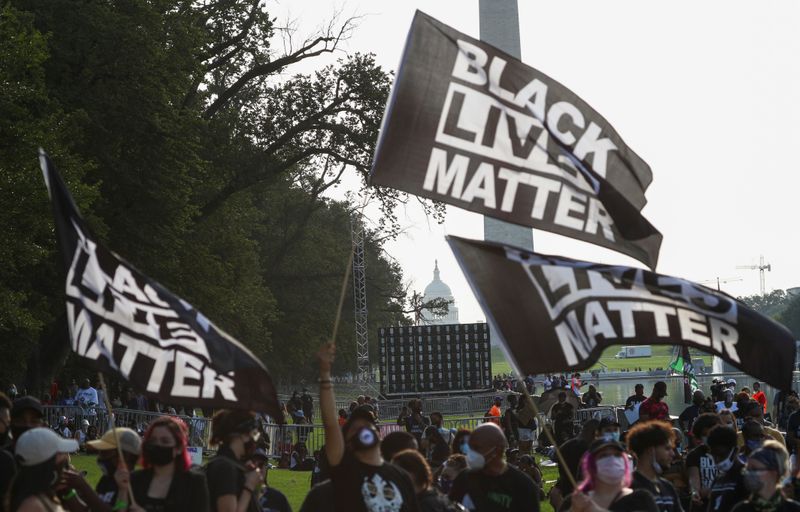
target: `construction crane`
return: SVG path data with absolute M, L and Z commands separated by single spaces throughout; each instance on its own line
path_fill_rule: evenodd
M 366 286 L 364 240 L 364 228 L 363 217 L 359 214 L 354 214 L 351 219 L 351 230 L 353 254 L 352 271 L 353 275 L 356 349 L 358 377 L 358 382 L 363 391 L 371 389 L 371 371 L 369 357 Z
M 740 269 L 759 270 L 760 274 L 760 292 L 763 297 L 766 291 L 765 282 L 765 271 L 771 271 L 771 264 L 765 264 L 764 257 L 765 256 L 761 255 L 758 265 L 750 265 L 738 266 L 735 268 Z
M 710 280 L 699 281 L 699 284 L 712 284 L 716 283 L 717 291 L 721 291 L 720 284 L 726 284 L 732 282 L 742 281 L 743 279 L 740 277 L 733 277 L 723 278 L 717 277 L 716 279 Z

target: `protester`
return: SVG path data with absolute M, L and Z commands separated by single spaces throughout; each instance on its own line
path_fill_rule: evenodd
M 9 425 L 6 431 L 10 433 L 12 438 L 10 442 L 6 440 L 6 447 L 0 451 L 0 500 L 4 497 L 17 471 L 17 464 L 15 460 L 15 444 L 27 430 L 44 426 L 43 417 L 43 410 L 39 400 L 30 396 L 22 396 L 13 401 L 10 413 Z M 5 409 L 8 403 L 0 400 L 0 409 Z
M 463 471 L 467 469 L 467 464 L 466 457 L 462 454 L 458 453 L 450 456 L 440 469 L 439 475 L 436 479 L 436 485 L 439 490 L 446 495 L 448 495 L 457 476 Z
M 721 512 L 728 511 L 736 504 L 744 500 L 748 493 L 744 483 L 742 472 L 744 466 L 737 456 L 737 437 L 734 431 L 719 424 L 710 430 L 707 441 L 710 453 L 714 460 L 717 476 L 709 492 L 708 512 Z
M 579 479 L 579 472 L 581 465 L 581 461 L 594 441 L 599 437 L 600 423 L 597 419 L 590 419 L 583 424 L 580 434 L 574 438 L 567 441 L 560 446 L 559 450 L 567 466 L 563 465 L 561 459 L 557 460 L 558 465 L 559 477 L 555 485 L 551 488 L 550 495 L 550 501 L 554 509 L 558 509 L 566 496 L 573 492 L 573 484 L 567 473 L 568 471 L 575 479 Z
M 632 482 L 631 488 L 645 490 L 653 496 L 660 512 L 682 512 L 682 508 L 678 494 L 672 484 L 660 475 L 672 464 L 674 445 L 674 434 L 670 423 L 659 421 L 651 421 L 644 423 L 639 423 L 628 431 L 626 438 L 629 449 L 635 454 L 637 463 Z
M 696 419 L 701 413 L 701 409 L 705 401 L 704 393 L 700 390 L 696 390 L 692 396 L 692 404 L 684 409 L 684 411 L 678 416 L 678 423 L 682 432 L 687 433 L 691 433 L 693 424 Z
M 503 413 L 501 419 L 501 426 L 510 446 L 517 447 L 520 439 L 520 422 L 517 411 L 518 405 L 517 396 L 512 394 L 507 397 L 507 407 Z
M 259 473 L 263 474 L 263 485 L 259 496 L 257 496 L 258 512 L 291 512 L 291 507 L 285 495 L 280 491 L 269 485 L 268 476 L 270 467 L 267 454 L 263 449 L 259 448 L 252 454 L 251 461 Z
M 408 406 L 402 406 L 398 415 L 398 417 L 396 421 L 397 425 L 405 426 L 406 424 L 406 419 L 410 414 L 410 410 Z
M 74 398 L 75 404 L 83 407 L 92 408 L 98 405 L 98 391 L 90 385 L 90 380 L 87 378 L 82 379 L 80 388 L 75 392 Z
M 717 412 L 727 409 L 735 413 L 738 409 L 738 405 L 734 399 L 734 394 L 732 390 L 726 389 L 722 394 L 723 399 L 715 404 Z
M 625 409 L 634 409 L 636 405 L 641 403 L 647 398 L 644 394 L 644 384 L 636 384 L 634 388 L 635 394 L 628 397 L 625 404 Z
M 32 428 L 24 432 L 18 439 L 15 446 L 15 456 L 20 465 L 18 473 L 14 479 L 6 497 L 6 509 L 15 512 L 63 511 L 61 503 L 76 499 L 77 494 L 73 489 L 65 490 L 57 497 L 57 488 L 61 482 L 62 473 L 68 466 L 70 453 L 77 451 L 78 447 L 74 440 L 62 438 L 48 428 Z
M 120 464 L 117 446 L 118 440 L 124 459 L 125 467 L 128 472 L 133 470 L 140 455 L 141 439 L 136 432 L 128 428 L 119 427 L 108 431 L 98 440 L 88 441 L 89 448 L 98 451 L 97 464 L 100 469 L 101 476 L 94 490 L 82 473 L 70 469 L 64 470 L 63 479 L 67 486 L 75 489 L 81 501 L 87 505 L 92 512 L 108 512 L 114 510 L 119 510 L 129 505 L 126 501 L 119 499 L 119 489 L 115 476 Z M 74 511 L 76 507 L 70 507 Z
M 781 432 L 766 423 L 764 418 L 763 407 L 757 401 L 751 401 L 742 407 L 742 417 L 743 421 L 755 421 L 762 425 L 765 434 L 781 444 L 785 446 L 786 444 L 785 440 Z M 739 446 L 742 446 L 744 440 L 740 440 Z
M 0 510 L 4 509 L 2 503 L 7 487 L 16 471 L 16 463 L 14 459 L 13 449 L 12 445 L 13 441 L 10 434 L 11 413 L 12 403 L 8 396 L 4 393 L 0 391 Z
M 181 420 L 168 416 L 161 416 L 152 421 L 144 435 L 142 442 L 141 468 L 130 475 L 129 492 L 124 485 L 124 470 L 117 473 L 120 501 L 130 503 L 126 492 L 132 493 L 137 505 L 148 512 L 157 512 L 169 510 L 190 510 L 209 511 L 209 500 L 206 477 L 203 473 L 190 470 L 191 459 L 187 449 L 187 439 L 186 426 Z
M 703 413 L 695 420 L 692 433 L 694 440 L 700 444 L 689 452 L 686 458 L 685 464 L 688 476 L 693 509 L 707 507 L 711 488 L 717 476 L 717 470 L 715 462 L 707 442 L 710 431 L 720 424 L 720 419 L 715 413 Z
M 422 401 L 419 399 L 412 399 L 408 405 L 410 413 L 405 419 L 405 424 L 406 430 L 412 434 L 416 439 L 418 444 L 421 444 L 422 436 L 426 427 L 430 425 L 430 420 L 422 414 Z
M 454 482 L 449 495 L 452 500 L 460 503 L 470 511 L 476 510 L 489 512 L 510 510 L 539 511 L 538 491 L 532 480 L 519 470 L 508 465 L 503 456 L 508 444 L 499 426 L 493 423 L 484 423 L 476 428 L 470 436 L 467 457 L 469 469 L 459 474 Z
M 313 399 L 306 388 L 302 388 L 302 394 L 300 398 L 302 411 L 306 420 L 308 424 L 313 424 Z
M 738 423 L 737 419 L 734 414 L 730 409 L 724 409 L 718 412 L 718 416 L 722 425 L 729 428 L 735 432 L 738 432 Z
M 599 427 L 599 437 L 607 440 L 620 441 L 621 433 L 621 426 L 614 416 L 605 416 L 600 420 Z
M 414 450 L 404 450 L 397 454 L 392 459 L 392 463 L 406 471 L 411 477 L 415 492 L 419 509 L 420 512 L 447 512 L 451 507 L 451 503 L 448 497 L 440 493 L 433 485 L 433 480 L 431 470 L 426 461 L 418 451 Z
M 642 489 L 635 490 L 631 489 L 631 464 L 625 453 L 625 447 L 618 442 L 599 439 L 592 444 L 587 454 L 583 457 L 582 464 L 584 479 L 578 486 L 564 501 L 559 510 L 563 512 L 568 511 L 604 510 L 624 512 L 633 511 L 659 512 L 652 494 Z
M 742 430 L 739 434 L 743 440 L 743 446 L 740 447 L 740 456 L 745 462 L 750 454 L 761 448 L 767 438 L 762 425 L 755 421 L 749 420 L 744 423 Z
M 466 456 L 469 449 L 468 443 L 471 430 L 461 428 L 457 430 L 454 436 L 452 441 L 451 452 L 455 454 L 460 454 Z
M 331 372 L 335 356 L 335 344 L 323 345 L 317 355 L 319 361 L 320 407 L 325 432 L 326 456 L 331 468 L 334 509 L 338 511 L 366 512 L 378 509 L 407 512 L 418 511 L 413 485 L 408 476 L 403 470 L 385 462 L 381 455 L 379 434 L 375 425 L 374 413 L 368 409 L 359 407 L 354 410 L 344 427 L 339 427 L 336 417 L 336 411 Z M 412 410 L 418 412 L 422 408 L 416 409 L 416 403 Z
M 573 434 L 573 424 L 575 413 L 575 409 L 573 405 L 566 401 L 566 392 L 562 391 L 558 393 L 557 402 L 552 405 L 548 414 L 553 422 L 555 442 L 559 445 L 571 438 Z
M 256 512 L 258 508 L 256 503 L 257 489 L 263 479 L 261 474 L 254 465 L 247 465 L 255 452 L 259 436 L 255 413 L 250 411 L 224 409 L 216 412 L 213 417 L 211 443 L 218 445 L 217 455 L 209 461 L 206 467 L 206 473 L 208 481 L 208 492 L 211 502 L 211 510 L 221 512 Z
M 602 395 L 597 390 L 594 385 L 590 384 L 586 393 L 584 393 L 581 399 L 584 407 L 591 408 L 598 407 L 602 401 Z
M 533 456 L 528 454 L 523 454 L 519 459 L 518 469 L 524 473 L 533 480 L 537 487 L 539 499 L 540 502 L 545 498 L 544 489 L 543 490 L 544 484 L 541 471 Z
M 493 400 L 493 404 L 486 413 L 484 417 L 498 425 L 500 424 L 500 418 L 502 414 L 501 410 L 502 400 L 503 400 L 501 396 L 495 396 Z
M 662 399 L 667 396 L 667 387 L 666 383 L 662 381 L 658 381 L 654 385 L 651 395 L 641 403 L 639 411 L 639 421 L 655 420 L 670 421 L 668 405 Z
M 746 486 L 750 494 L 747 500 L 735 506 L 732 511 L 739 512 L 800 512 L 800 503 L 785 498 L 781 492 L 782 483 L 789 473 L 788 453 L 784 447 L 775 441 L 766 441 L 764 446 L 751 454 L 748 460 L 744 476 Z

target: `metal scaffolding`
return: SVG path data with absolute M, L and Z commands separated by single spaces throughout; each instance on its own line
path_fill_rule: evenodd
M 351 219 L 351 227 L 353 250 L 353 271 L 355 326 L 355 332 L 357 353 L 358 381 L 363 389 L 368 389 L 372 388 L 371 370 L 369 358 L 368 331 L 368 313 L 366 295 L 365 257 L 364 246 L 364 229 L 363 220 L 360 215 L 354 215 Z

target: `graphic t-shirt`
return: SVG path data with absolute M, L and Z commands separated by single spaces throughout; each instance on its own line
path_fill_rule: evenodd
M 700 481 L 702 489 L 710 489 L 713 485 L 718 473 L 713 457 L 709 452 L 709 448 L 704 444 L 695 448 L 688 453 L 686 460 L 686 468 L 695 467 L 699 468 Z
M 339 465 L 331 467 L 331 479 L 333 484 L 335 500 L 335 510 L 359 512 L 417 512 L 418 509 L 413 486 L 407 472 L 389 463 L 384 463 L 380 466 L 373 466 L 362 463 L 350 454 L 346 453 Z
M 749 494 L 744 484 L 744 478 L 742 473 L 743 465 L 736 457 L 733 466 L 725 474 L 718 477 L 712 486 L 709 498 L 709 505 L 708 512 L 720 512 L 732 510 L 733 506 L 745 500 Z
M 454 481 L 449 495 L 452 500 L 460 503 L 470 511 L 491 512 L 539 512 L 538 489 L 532 479 L 522 472 L 508 465 L 507 470 L 500 475 L 491 476 L 475 470 L 462 471 Z
M 670 482 L 663 478 L 659 478 L 654 482 L 636 470 L 633 477 L 631 488 L 635 490 L 640 489 L 647 491 L 652 495 L 660 512 L 683 512 L 679 497 L 674 487 Z
M 75 396 L 75 402 L 79 404 L 87 405 L 91 403 L 97 405 L 98 403 L 98 393 L 93 387 L 89 387 L 85 389 L 79 388 Z

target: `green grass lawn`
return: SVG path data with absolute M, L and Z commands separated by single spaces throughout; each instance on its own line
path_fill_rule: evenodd
M 588 371 L 601 369 L 605 365 L 606 370 L 617 370 L 626 369 L 630 370 L 640 367 L 644 369 L 666 368 L 672 361 L 672 355 L 673 347 L 664 345 L 652 345 L 652 356 L 647 358 L 615 359 L 614 356 L 619 352 L 620 346 L 615 345 L 604 351 L 598 362 Z M 492 372 L 495 375 L 512 373 L 511 366 L 507 361 L 502 349 L 498 346 L 493 346 L 491 350 Z M 706 365 L 711 365 L 711 356 L 690 351 L 693 359 L 702 358 Z

